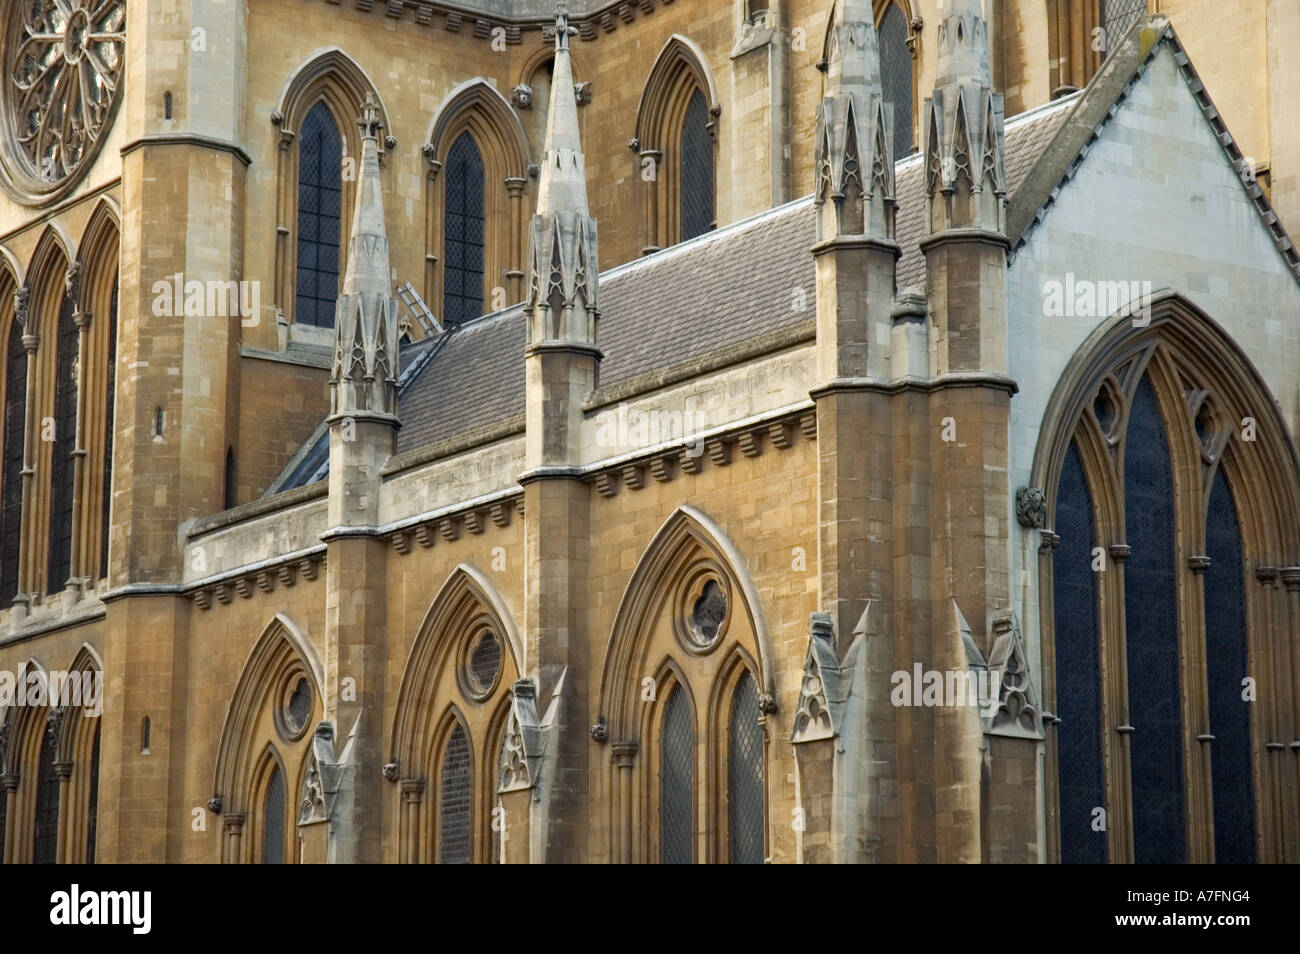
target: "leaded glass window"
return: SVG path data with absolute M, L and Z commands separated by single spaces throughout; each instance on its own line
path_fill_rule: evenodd
M 1249 675 L 1246 637 L 1242 542 L 1236 507 L 1225 474 L 1220 466 L 1214 481 L 1208 507 L 1206 537 L 1210 563 L 1204 579 L 1210 733 L 1215 737 L 1210 747 L 1211 759 L 1216 863 L 1245 863 L 1255 862 L 1255 826 L 1250 734 L 1250 703 L 1243 699 L 1243 681 Z
M 55 593 L 63 589 L 69 579 L 75 468 L 73 458 L 76 442 L 76 429 L 78 333 L 73 317 L 73 302 L 65 296 L 58 321 L 54 415 L 54 440 L 52 452 L 50 526 L 49 537 L 48 592 Z
M 50 731 L 48 723 L 44 732 L 39 764 L 37 781 L 34 838 L 34 864 L 55 864 L 57 859 L 59 782 L 55 772 L 55 763 L 57 755 L 57 733 Z
M 757 720 L 759 712 L 755 679 L 746 671 L 733 690 L 732 708 L 728 730 L 728 799 L 730 862 L 734 864 L 762 864 L 765 856 L 765 805 L 763 772 L 764 754 L 763 731 Z
M 100 727 L 96 725 L 91 762 L 87 825 L 87 850 L 86 863 L 91 864 L 95 863 L 96 857 L 97 818 L 100 754 Z M 4 816 L 0 814 L 0 822 Z
M 299 323 L 320 327 L 333 327 L 338 291 L 338 278 L 341 210 L 342 144 L 340 133 L 328 108 L 321 101 L 309 111 L 303 123 L 299 144 L 297 267 L 295 310 L 295 320 Z
M 689 702 L 684 689 L 674 685 L 665 702 L 661 728 L 660 751 L 660 862 L 666 864 L 688 864 L 694 861 L 694 771 L 695 741 Z
M 285 863 L 284 850 L 285 828 L 285 786 L 283 774 L 279 766 L 274 765 L 265 790 L 262 859 L 265 864 L 281 864 Z
M 1101 699 L 1096 580 L 1093 564 L 1096 537 L 1091 496 L 1077 448 L 1071 444 L 1066 456 L 1057 491 L 1055 522 L 1060 544 L 1054 555 L 1053 574 L 1055 618 L 1055 658 L 1058 756 L 1061 860 L 1067 863 L 1104 863 L 1107 859 L 1107 834 L 1093 830 L 1094 809 L 1106 807 L 1102 762 Z
M 469 744 L 463 728 L 457 723 L 444 749 L 440 775 L 439 802 L 438 861 L 443 864 L 468 864 L 472 861 L 471 838 L 471 788 L 472 774 Z
M 483 160 L 472 137 L 467 131 L 457 138 L 449 151 L 446 163 L 444 226 L 445 235 L 444 292 L 443 312 L 445 320 L 452 323 L 467 321 L 483 314 L 485 223 L 485 193 Z
M 697 88 L 689 100 L 682 126 L 680 168 L 680 236 L 683 241 L 696 237 L 714 228 L 715 210 L 714 158 L 712 135 L 709 129 L 709 111 L 704 94 Z
M 23 327 L 15 318 L 11 323 L 6 362 L 5 406 L 3 444 L 3 479 L 0 491 L 0 606 L 10 606 L 17 592 L 21 524 L 22 474 L 24 451 L 27 369 L 27 356 L 22 343 Z
M 1139 863 L 1182 863 L 1185 859 L 1184 807 L 1180 702 L 1178 621 L 1174 553 L 1174 499 L 1169 447 L 1156 395 L 1147 378 L 1138 387 L 1132 406 L 1124 452 L 1124 486 L 1127 543 L 1132 551 L 1124 567 L 1129 719 L 1134 728 L 1130 742 L 1135 860 Z
M 1101 0 L 1101 21 L 1105 34 L 1107 53 L 1113 52 L 1136 23 L 1148 14 L 1148 0 Z
M 900 158 L 912 152 L 913 130 L 912 110 L 913 102 L 913 65 L 912 54 L 907 44 L 910 29 L 904 14 L 898 5 L 891 3 L 880 23 L 878 32 L 883 100 L 892 110 L 893 123 L 892 144 L 895 158 Z
M 106 410 L 105 445 L 103 463 L 102 530 L 100 554 L 100 577 L 108 576 L 108 557 L 111 526 L 112 478 L 116 366 L 119 286 L 115 282 L 111 301 L 109 319 L 106 391 L 105 396 Z

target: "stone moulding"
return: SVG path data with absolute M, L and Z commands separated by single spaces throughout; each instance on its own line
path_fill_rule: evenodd
M 223 606 L 232 603 L 232 593 L 237 593 L 241 598 L 248 599 L 254 595 L 254 589 L 271 594 L 277 582 L 287 587 L 295 585 L 299 576 L 309 581 L 317 579 L 320 567 L 327 561 L 324 550 L 304 555 L 295 555 L 281 562 L 269 561 L 254 568 L 242 568 L 215 580 L 205 581 L 186 587 L 195 606 L 202 610 L 210 610 L 214 599 Z
M 599 496 L 609 499 L 617 494 L 621 485 L 633 491 L 647 487 L 647 471 L 655 482 L 672 482 L 679 473 L 698 474 L 704 470 L 706 456 L 715 466 L 724 467 L 732 464 L 732 447 L 739 447 L 744 456 L 752 458 L 760 456 L 764 450 L 764 434 L 771 446 L 784 450 L 793 447 L 798 441 L 799 434 L 808 442 L 816 441 L 816 411 L 800 411 L 792 414 L 785 413 L 773 420 L 755 422 L 707 437 L 697 437 L 687 440 L 683 446 L 666 449 L 661 447 L 611 465 L 605 465 L 587 477 Z

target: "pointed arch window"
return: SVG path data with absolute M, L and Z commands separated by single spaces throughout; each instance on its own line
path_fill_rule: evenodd
M 48 593 L 57 593 L 66 586 L 70 573 L 75 473 L 73 454 L 76 448 L 76 425 L 78 374 L 78 332 L 73 316 L 73 301 L 64 295 L 58 318 L 54 415 L 54 441 L 52 451 L 50 520 L 49 531 Z
M 111 531 L 112 478 L 117 344 L 119 283 L 115 280 L 110 304 L 105 394 L 105 419 L 102 492 L 101 508 L 100 577 L 107 577 L 109 570 L 108 560 Z
M 279 765 L 275 763 L 272 767 L 263 798 L 263 829 L 262 862 L 266 864 L 285 864 L 286 797 L 284 776 Z
M 100 755 L 100 726 L 96 725 L 91 760 L 89 797 L 87 823 L 87 848 L 86 863 L 91 864 L 95 863 L 96 857 L 97 818 L 99 781 Z
M 1104 863 L 1108 855 L 1105 834 L 1094 829 L 1095 809 L 1105 807 L 1102 749 L 1100 664 L 1097 634 L 1097 587 L 1093 568 L 1096 539 L 1092 497 L 1076 446 L 1072 442 L 1061 473 L 1056 506 L 1056 527 L 1060 540 L 1053 583 L 1057 620 L 1055 651 L 1060 778 L 1059 811 L 1061 860 L 1068 863 Z
M 445 245 L 444 280 L 444 312 L 446 321 L 458 323 L 483 315 L 484 289 L 485 215 L 484 168 L 482 157 L 472 136 L 465 131 L 454 142 L 447 156 L 444 210 Z
M 1254 811 L 1242 811 L 1242 806 L 1254 806 L 1255 798 L 1250 756 L 1250 704 L 1243 697 L 1243 684 L 1249 674 L 1241 530 L 1233 495 L 1221 465 L 1216 474 L 1209 500 L 1206 534 L 1209 563 L 1205 577 L 1208 696 L 1210 734 L 1214 737 L 1211 755 L 1216 863 L 1250 864 L 1256 861 Z
M 734 864 L 762 864 L 765 852 L 765 813 L 763 732 L 757 721 L 759 712 L 755 679 L 746 671 L 734 688 L 728 732 L 728 803 L 729 861 Z
M 463 727 L 457 721 L 446 744 L 440 766 L 438 800 L 438 861 L 442 864 L 469 864 L 472 859 L 472 765 L 470 747 Z
M 47 724 L 43 737 L 39 760 L 36 795 L 33 862 L 37 864 L 56 864 L 59 829 L 59 793 L 60 783 L 56 773 L 57 745 L 57 736 Z
M 685 241 L 715 228 L 714 166 L 713 146 L 708 106 L 703 93 L 697 88 L 689 100 L 682 126 L 680 163 L 681 239 Z
M 897 160 L 913 151 L 914 59 L 909 43 L 910 29 L 907 16 L 897 3 L 889 3 L 877 24 L 883 98 L 887 106 L 892 108 L 893 124 L 893 154 Z
M 1173 486 L 1168 443 L 1157 399 L 1148 379 L 1139 386 L 1130 416 L 1125 447 L 1124 482 L 1126 533 L 1131 552 L 1124 566 L 1129 722 L 1137 728 L 1131 735 L 1130 750 L 1136 862 L 1141 863 L 1181 863 L 1185 858 L 1177 605 L 1174 563 L 1174 525 Z
M 664 864 L 688 864 L 694 861 L 694 778 L 695 738 L 690 703 L 683 688 L 676 684 L 671 690 L 664 704 L 660 737 L 660 776 L 659 780 L 660 810 L 660 862 Z
M 17 592 L 22 508 L 22 475 L 24 456 L 27 378 L 27 355 L 22 341 L 23 327 L 15 317 L 10 324 L 5 371 L 5 404 L 3 442 L 3 485 L 0 489 L 0 606 L 10 606 Z
M 294 318 L 296 322 L 319 327 L 333 327 L 338 290 L 342 189 L 342 139 L 332 114 L 324 102 L 318 102 L 308 113 L 303 123 L 299 147 L 297 226 L 297 274 Z
M 1055 490 L 1039 561 L 1046 583 L 1042 597 L 1046 710 L 1055 714 L 1048 742 L 1048 857 L 1068 862 L 1202 863 L 1280 860 L 1280 783 L 1266 771 L 1272 752 L 1282 749 L 1253 718 L 1269 711 L 1245 692 L 1249 679 L 1285 680 L 1292 672 L 1274 657 L 1296 623 L 1276 584 L 1299 575 L 1289 567 L 1300 516 L 1288 502 L 1300 475 L 1286 464 L 1260 466 L 1286 440 L 1284 423 L 1272 417 L 1247 434 L 1234 426 L 1252 407 L 1272 405 L 1249 362 L 1206 317 L 1179 298 L 1161 306 L 1145 331 L 1117 321 L 1091 357 L 1080 357 L 1081 378 L 1054 398 L 1046 417 L 1073 422 L 1045 440 L 1036 469 Z

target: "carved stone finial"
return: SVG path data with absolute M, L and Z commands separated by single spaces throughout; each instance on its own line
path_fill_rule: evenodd
M 1025 487 L 1016 490 L 1016 511 L 1018 521 L 1022 527 L 1029 529 L 1043 529 L 1046 525 L 1046 501 L 1044 491 L 1040 488 Z
M 379 131 L 384 128 L 380 118 L 379 105 L 373 92 L 367 92 L 362 108 L 361 114 L 358 118 L 358 124 L 363 139 L 377 139 Z
M 15 318 L 23 328 L 26 328 L 28 323 L 28 310 L 30 294 L 30 289 L 25 286 L 16 289 L 14 293 Z

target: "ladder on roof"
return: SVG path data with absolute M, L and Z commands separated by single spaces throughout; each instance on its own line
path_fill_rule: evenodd
M 444 329 L 409 281 L 397 286 L 396 294 L 422 328 L 426 335 L 441 333 Z

